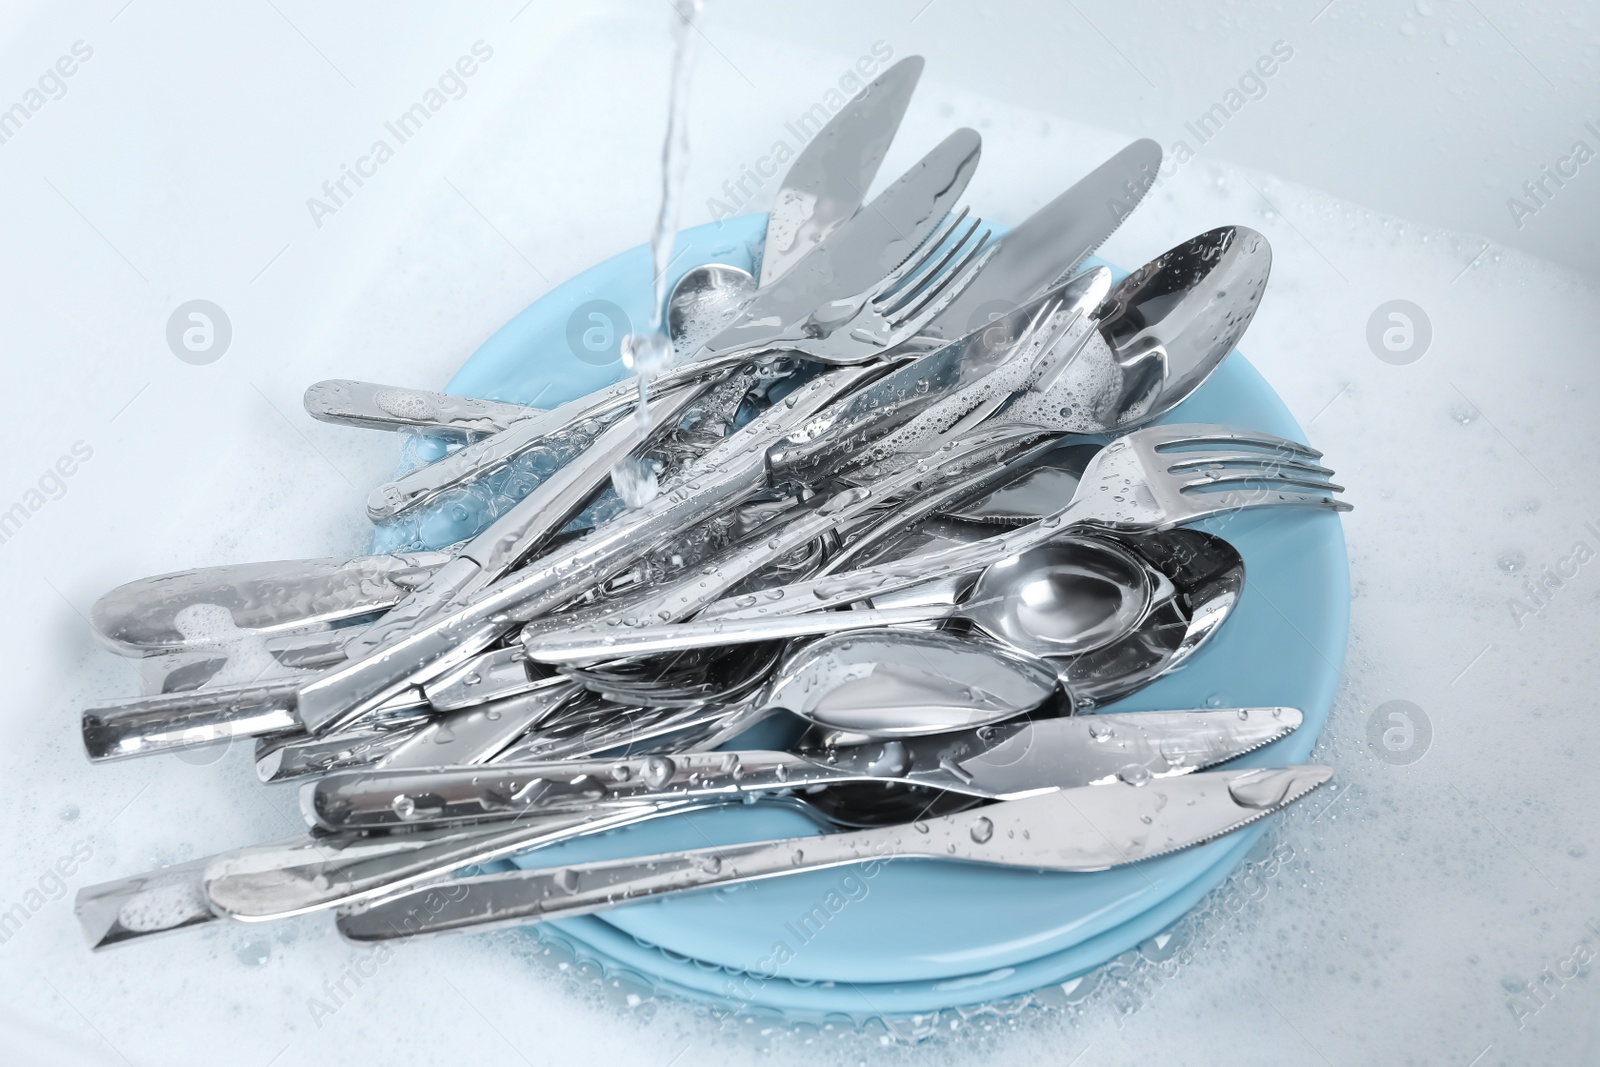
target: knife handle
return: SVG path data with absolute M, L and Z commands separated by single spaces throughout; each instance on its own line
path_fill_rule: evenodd
M 302 402 L 311 417 L 327 423 L 394 431 L 419 431 L 452 441 L 469 442 L 494 434 L 520 421 L 544 413 L 544 409 L 521 405 L 345 379 L 319 381 L 307 388 Z
M 929 855 L 928 847 L 908 840 L 905 826 L 716 847 L 622 861 L 548 869 L 525 870 L 454 880 L 443 885 L 424 887 L 340 913 L 336 924 L 346 940 L 362 943 L 466 929 L 483 930 L 580 915 L 689 890 L 733 885 L 771 877 L 858 863 L 871 868 L 896 855 Z
M 296 732 L 301 724 L 295 710 L 298 679 L 215 688 L 138 698 L 84 709 L 81 719 L 82 737 L 89 759 L 96 763 L 194 747 L 245 737 L 268 736 Z
M 330 776 L 302 787 L 300 801 L 307 823 L 330 831 L 390 829 L 516 818 L 544 812 L 699 799 L 732 798 L 742 793 L 798 788 L 862 778 L 861 774 L 781 751 L 728 751 L 659 755 L 617 760 L 567 760 L 394 771 L 354 772 Z

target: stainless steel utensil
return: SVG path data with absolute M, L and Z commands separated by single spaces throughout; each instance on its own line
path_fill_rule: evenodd
M 767 288 L 803 260 L 807 252 L 858 210 L 897 131 L 925 64 L 922 56 L 909 56 L 893 64 L 835 114 L 800 152 L 787 173 L 770 210 L 761 264 L 760 287 Z
M 1156 142 L 1145 138 L 1127 146 L 999 239 L 998 248 L 983 274 L 956 297 L 924 331 L 932 337 L 956 339 L 1024 304 L 1069 276 L 1114 232 L 1143 199 L 1158 175 L 1163 152 Z
M 372 429 L 419 432 L 448 441 L 466 443 L 497 433 L 523 420 L 545 414 L 544 409 L 516 404 L 451 395 L 446 393 L 344 379 L 320 380 L 307 388 L 302 402 L 308 414 L 322 422 Z
M 145 578 L 119 586 L 102 596 L 91 609 L 91 622 L 97 634 L 118 654 L 133 656 L 189 649 L 205 643 L 181 617 L 186 610 L 210 604 L 226 608 L 235 628 L 273 634 L 313 629 L 379 612 L 399 602 L 451 558 L 449 552 L 426 552 L 400 555 L 341 557 L 198 568 Z
M 735 884 L 859 862 L 912 857 L 1066 872 L 1098 871 L 1159 856 L 1214 840 L 1283 809 L 1332 777 L 1329 767 L 1304 766 L 1269 770 L 1203 772 L 1160 782 L 1114 783 L 1058 791 L 904 825 L 749 844 L 722 846 L 626 860 L 518 871 L 454 880 L 446 887 L 427 887 L 341 911 L 337 919 L 341 934 L 358 944 L 469 928 L 481 930 L 590 913 L 675 892 Z
M 1131 778 L 1158 779 L 1187 773 L 1230 760 L 1286 736 L 1301 724 L 1301 714 L 1290 707 L 1112 714 L 1002 723 L 931 736 L 911 734 L 803 753 L 764 751 L 695 752 L 606 761 L 569 760 L 472 768 L 353 772 L 326 777 L 301 789 L 301 807 L 309 825 L 331 832 L 423 827 L 520 817 L 532 813 L 588 809 L 669 800 L 725 800 L 740 794 L 798 791 L 855 782 L 895 783 L 992 799 L 1012 799 L 1036 793 Z
M 1102 540 L 1062 537 L 987 566 L 964 599 L 940 599 L 844 612 L 820 612 L 765 620 L 762 626 L 734 636 L 724 623 L 639 625 L 626 629 L 552 627 L 523 641 L 529 659 L 555 665 L 592 662 L 620 657 L 681 651 L 736 642 L 783 639 L 935 621 L 966 620 L 1010 646 L 1037 656 L 1071 656 L 1111 643 L 1131 631 L 1147 612 L 1154 591 L 1142 562 L 1120 547 Z

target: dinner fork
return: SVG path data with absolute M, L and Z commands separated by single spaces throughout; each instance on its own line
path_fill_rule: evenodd
M 1314 462 L 1323 454 L 1308 446 L 1272 435 L 1222 426 L 1181 424 L 1150 427 L 1112 441 L 1091 461 L 1071 502 L 1065 507 L 1026 526 L 976 541 L 875 566 L 770 589 L 753 605 L 747 597 L 715 601 L 691 623 L 546 634 L 529 639 L 523 647 L 533 661 L 578 662 L 784 638 L 848 628 L 863 621 L 851 616 L 878 614 L 828 611 L 923 583 L 972 573 L 1050 540 L 1076 524 L 1088 523 L 1131 531 L 1161 531 L 1217 515 L 1256 507 L 1290 507 L 1347 512 L 1352 506 L 1334 496 L 1344 488 L 1331 482 L 1332 471 Z M 883 613 L 876 625 L 908 621 L 892 610 Z
M 829 365 L 851 365 L 875 359 L 879 353 L 914 336 L 969 285 L 998 246 L 989 242 L 990 229 L 978 234 L 982 218 L 967 220 L 968 208 L 962 210 L 872 289 L 847 300 L 833 301 L 815 309 L 804 319 L 760 344 L 746 344 L 701 358 L 694 366 L 704 368 L 772 353 L 792 354 Z

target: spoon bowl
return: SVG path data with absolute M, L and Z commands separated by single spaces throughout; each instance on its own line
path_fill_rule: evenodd
M 1153 535 L 1113 538 L 1143 560 L 1150 577 L 1159 584 L 1152 604 L 1137 626 L 1119 639 L 1082 654 L 1054 660 L 1061 681 L 1079 710 L 1102 707 L 1136 692 L 1185 665 L 1230 616 L 1244 588 L 1245 564 L 1237 550 L 1223 538 L 1194 529 L 1178 529 Z
M 987 633 L 1023 651 L 1042 656 L 1076 655 L 1113 642 L 1133 630 L 1150 606 L 1154 587 L 1143 562 L 1113 541 L 1066 536 L 996 563 L 982 573 L 964 605 L 964 614 Z
M 885 630 L 825 636 L 798 649 L 779 667 L 766 694 L 765 706 L 783 709 L 821 728 L 867 738 L 907 737 L 973 728 L 1004 720 L 1039 707 L 1057 693 L 1056 675 L 1045 665 L 997 647 L 938 632 Z
M 1271 248 L 1263 235 L 1244 227 L 1225 226 L 1203 233 L 1163 253 L 1114 285 L 1094 313 L 1097 325 L 1076 357 L 1062 362 L 1004 410 L 1007 418 L 1036 423 L 1063 433 L 1096 434 L 1126 432 L 1160 418 L 1193 393 L 1233 349 L 1249 325 L 1263 295 L 1271 266 Z
M 681 354 L 696 352 L 734 317 L 739 308 L 756 292 L 757 284 L 751 273 L 736 266 L 713 263 L 695 266 L 683 274 L 673 286 L 667 301 L 666 322 L 675 349 Z

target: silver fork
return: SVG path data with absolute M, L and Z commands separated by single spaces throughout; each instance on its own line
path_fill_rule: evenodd
M 965 207 L 872 289 L 846 301 L 835 301 L 816 309 L 806 318 L 760 345 L 748 345 L 714 354 L 695 365 L 702 368 L 730 359 L 740 360 L 770 353 L 795 354 L 825 364 L 852 365 L 877 358 L 879 353 L 914 336 L 972 281 L 997 246 L 989 243 L 990 229 L 978 234 L 983 219 L 975 217 L 968 221 Z
M 1132 531 L 1161 531 L 1217 515 L 1258 507 L 1290 507 L 1347 512 L 1351 505 L 1334 497 L 1344 488 L 1331 482 L 1332 471 L 1315 462 L 1322 454 L 1306 445 L 1268 434 L 1220 426 L 1181 424 L 1145 428 L 1111 442 L 1092 460 L 1072 501 L 1064 508 L 1026 526 L 971 543 L 769 590 L 752 606 L 745 598 L 717 601 L 689 623 L 544 635 L 524 645 L 531 660 L 563 663 L 634 656 L 829 632 L 853 624 L 852 616 L 878 613 L 827 611 L 923 583 L 974 572 L 1054 538 L 1075 524 L 1087 523 Z M 904 621 L 887 611 L 882 622 Z
M 1137 430 L 1111 442 L 1092 459 L 1071 502 L 1063 508 L 1028 525 L 994 537 L 874 567 L 818 578 L 765 592 L 765 601 L 751 608 L 726 599 L 709 606 L 700 618 L 754 618 L 838 607 L 921 582 L 966 573 L 1049 540 L 1068 525 L 1090 523 L 1135 531 L 1161 531 L 1221 514 L 1258 507 L 1296 507 L 1344 512 L 1352 506 L 1334 496 L 1344 489 L 1330 480 L 1332 471 L 1316 462 L 1323 454 L 1310 446 L 1266 433 L 1219 425 L 1167 424 Z

